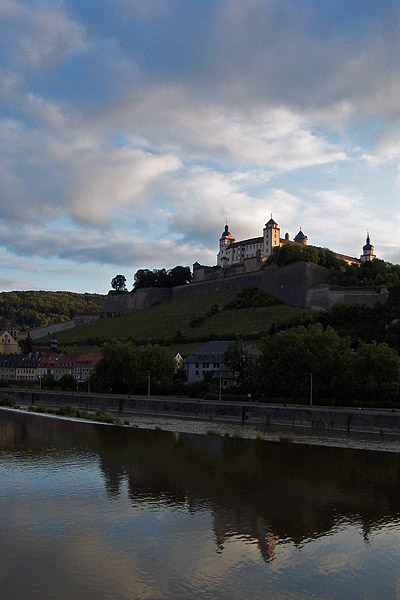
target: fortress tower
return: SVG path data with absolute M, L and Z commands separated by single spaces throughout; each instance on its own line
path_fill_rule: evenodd
M 272 253 L 274 247 L 280 246 L 280 229 L 277 224 L 273 219 L 271 214 L 271 218 L 265 225 L 263 232 L 263 250 L 264 256 L 270 256 Z
M 227 266 L 231 260 L 231 252 L 226 251 L 231 244 L 235 243 L 235 240 L 229 231 L 227 223 L 219 241 L 219 252 L 217 256 L 217 265 L 222 266 Z
M 366 244 L 363 247 L 363 253 L 360 257 L 361 262 L 373 261 L 376 257 L 376 255 L 374 255 L 374 247 L 370 242 L 369 232 L 367 232 Z

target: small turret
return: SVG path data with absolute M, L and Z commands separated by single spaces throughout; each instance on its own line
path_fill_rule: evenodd
M 307 245 L 308 238 L 305 236 L 300 227 L 300 229 L 297 235 L 295 236 L 294 241 L 295 242 L 299 244 L 306 245 Z

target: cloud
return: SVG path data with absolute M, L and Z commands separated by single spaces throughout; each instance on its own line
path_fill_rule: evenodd
M 40 69 L 48 70 L 59 64 L 71 53 L 84 49 L 86 45 L 84 28 L 77 23 L 69 19 L 63 10 L 61 3 L 42 2 L 38 1 L 30 4 L 16 0 L 2 0 L 0 7 L 0 36 L 8 64 L 29 73 Z
M 396 163 L 399 159 L 400 87 L 399 6 L 391 0 L 380 6 L 369 0 L 342 3 L 218 0 L 213 3 L 140 0 L 65 2 L 4 0 L 0 6 L 0 217 L 5 233 L 4 244 L 20 256 L 53 256 L 84 263 L 162 266 L 197 260 L 214 264 L 218 241 L 226 220 L 237 240 L 259 235 L 271 212 L 291 238 L 301 225 L 311 242 L 358 255 L 366 228 L 372 223 L 377 254 L 399 260 L 395 228 L 399 226 L 396 190 Z M 18 226 L 19 235 L 13 241 L 9 228 Z
M 160 146 L 165 150 L 172 150 L 187 160 L 214 160 L 224 164 L 231 163 L 258 166 L 283 171 L 343 160 L 347 157 L 342 150 L 327 142 L 322 135 L 313 133 L 312 124 L 300 115 L 282 106 L 260 108 L 256 111 L 233 110 L 226 106 L 193 100 L 183 88 L 156 86 L 144 89 L 117 102 L 94 117 L 92 124 L 100 128 L 111 123 L 116 127 L 124 130 L 131 141 Z
M 271 211 L 284 222 L 295 212 L 299 202 L 295 196 L 280 189 L 259 190 L 255 196 L 246 191 L 249 180 L 253 181 L 253 173 L 247 174 L 246 172 L 224 173 L 209 169 L 197 167 L 187 171 L 182 179 L 176 178 L 170 181 L 168 189 L 169 196 L 175 199 L 165 210 L 165 217 L 168 224 L 170 236 L 190 244 L 196 243 L 217 251 L 218 240 L 227 220 L 232 234 L 237 240 L 262 235 L 262 228 L 269 219 Z
M 135 235 L 123 232 L 111 232 L 106 236 L 94 231 L 52 227 L 43 229 L 38 226 L 27 226 L 21 228 L 19 237 L 14 235 L 13 229 L 4 227 L 0 229 L 3 244 L 9 252 L 21 256 L 47 258 L 56 257 L 82 265 L 86 263 L 92 263 L 102 265 L 124 265 L 128 267 L 172 267 L 183 262 L 188 266 L 202 255 L 208 260 L 215 260 L 214 252 L 206 250 L 199 245 L 183 243 L 166 239 L 142 239 L 139 234 Z
M 70 207 L 70 214 L 79 221 L 94 225 L 102 225 L 107 222 L 109 214 L 115 208 L 129 204 L 133 205 L 145 202 L 156 182 L 164 175 L 178 169 L 181 165 L 180 161 L 172 155 L 156 156 L 137 149 L 122 148 L 100 152 L 91 152 L 79 158 L 71 175 L 73 179 L 72 199 Z
M 24 280 L 0 278 L 0 289 L 1 291 L 26 290 L 33 289 L 30 283 Z

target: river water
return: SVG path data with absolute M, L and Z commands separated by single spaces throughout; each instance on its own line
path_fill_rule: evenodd
M 303 600 L 332 599 L 400 599 L 400 453 L 308 445 L 190 433 L 98 425 L 0 410 L 0 596 L 2 600 L 162 600 L 245 599 Z

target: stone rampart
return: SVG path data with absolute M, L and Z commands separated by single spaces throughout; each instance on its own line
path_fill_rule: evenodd
M 233 274 L 235 267 L 226 269 L 218 268 L 212 272 L 212 277 L 183 286 L 179 286 L 172 289 L 172 297 L 180 297 L 192 294 L 227 289 L 231 289 L 255 286 L 293 306 L 305 307 L 307 293 L 310 287 L 319 285 L 328 282 L 332 273 L 327 269 L 308 263 L 302 262 L 281 267 L 274 265 L 264 265 L 261 269 L 247 273 Z
M 371 290 L 330 290 L 328 285 L 322 285 L 322 286 L 310 288 L 307 292 L 305 306 L 315 310 L 329 310 L 334 304 L 339 303 L 345 304 L 350 303 L 364 304 L 372 308 L 374 307 L 377 301 L 384 302 L 386 301 L 388 294 L 387 290 L 383 290 L 380 294 Z
M 141 288 L 132 292 L 121 292 L 109 291 L 104 301 L 100 312 L 103 315 L 116 315 L 127 312 L 130 312 L 147 308 L 156 303 L 166 301 L 172 297 L 172 288 L 150 288 Z
M 147 308 L 158 302 L 190 295 L 227 289 L 237 289 L 252 286 L 258 287 L 264 291 L 280 299 L 286 304 L 299 307 L 327 310 L 337 302 L 349 302 L 362 303 L 372 307 L 377 300 L 385 301 L 385 294 L 380 295 L 373 291 L 367 290 L 345 290 L 337 291 L 329 289 L 329 284 L 338 273 L 320 266 L 309 263 L 301 262 L 280 267 L 276 265 L 267 265 L 258 257 L 245 260 L 245 265 L 238 265 L 224 269 L 220 267 L 201 267 L 200 265 L 195 268 L 196 277 L 192 283 L 172 288 L 142 288 L 133 292 L 116 293 L 112 291 L 108 294 L 101 310 L 103 314 L 118 314 Z

